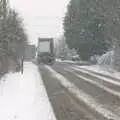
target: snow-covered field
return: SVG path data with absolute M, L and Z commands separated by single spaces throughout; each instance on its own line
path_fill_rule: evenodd
M 55 116 L 52 108 L 47 95 L 46 90 L 43 83 L 41 79 L 40 73 L 38 71 L 37 66 L 34 65 L 34 64 L 26 62 L 24 65 L 24 72 L 22 76 L 20 73 L 14 73 L 16 74 L 10 73 L 8 74 L 1 79 L 0 88 L 0 120 L 56 120 L 56 118 Z

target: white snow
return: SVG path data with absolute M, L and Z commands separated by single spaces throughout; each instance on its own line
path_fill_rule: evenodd
M 40 73 L 38 71 L 37 66 L 29 62 L 26 62 L 24 65 L 24 72 L 22 76 L 20 73 L 14 73 L 16 74 L 10 73 L 2 78 L 1 80 L 0 89 L 0 120 L 42 120 L 56 120 L 56 118 L 55 116 L 52 108 L 47 95 L 46 90 L 42 81 Z
M 90 72 L 83 69 L 75 68 L 76 67 L 71 67 L 72 69 L 83 72 L 84 73 L 88 73 L 86 74 L 92 75 L 92 76 L 102 80 L 103 81 L 105 81 L 115 85 L 119 87 L 120 87 L 120 81 L 116 81 L 113 79 L 112 79 L 98 75 Z
M 82 76 L 76 73 L 72 70 L 68 69 L 65 69 L 65 70 L 70 72 L 71 73 L 72 73 L 76 76 L 81 79 L 94 85 L 108 92 L 109 93 L 110 93 L 118 97 L 120 97 L 120 92 L 116 91 L 113 90 L 105 86 L 104 85 L 92 80 Z
M 61 62 L 70 63 L 76 63 L 70 60 L 64 60 Z
M 94 72 L 100 73 L 104 75 L 107 75 L 114 78 L 120 79 L 120 72 L 115 71 L 117 70 L 109 69 L 109 70 L 103 67 L 101 67 L 98 65 L 93 65 L 89 66 L 78 66 L 76 67 L 83 68 L 90 70 Z
M 62 62 L 62 60 L 60 59 L 56 59 L 56 62 Z
M 90 62 L 84 61 L 78 61 L 66 60 L 58 60 L 57 58 L 57 62 L 70 63 L 75 64 L 88 65 L 89 63 Z

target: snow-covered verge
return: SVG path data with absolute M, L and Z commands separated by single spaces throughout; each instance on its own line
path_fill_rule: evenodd
M 92 65 L 90 66 L 79 66 L 80 68 L 84 68 L 92 71 L 95 72 L 105 75 L 107 75 L 114 78 L 120 79 L 120 72 L 118 72 L 112 69 L 107 69 L 106 67 L 102 67 L 98 65 Z
M 43 83 L 40 75 L 37 68 L 34 64 L 27 62 L 24 65 L 24 72 L 22 76 L 20 73 L 14 73 L 16 74 L 10 73 L 8 74 L 1 79 L 0 90 L 0 120 L 56 120 L 53 110 L 50 103 L 47 95 L 46 90 Z
M 67 63 L 71 64 L 84 65 L 90 65 L 91 63 L 87 61 L 77 61 L 67 60 L 63 60 L 63 61 L 59 59 L 56 59 L 56 62 Z

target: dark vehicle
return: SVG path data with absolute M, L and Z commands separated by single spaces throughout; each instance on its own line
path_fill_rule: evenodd
M 36 53 L 36 49 L 35 45 L 26 45 L 25 48 L 24 59 L 27 61 L 33 61 L 35 58 Z
M 79 55 L 75 55 L 77 56 L 72 56 L 72 61 L 80 61 L 81 60 Z
M 64 56 L 60 56 L 60 58 L 63 62 L 65 59 L 65 57 Z
M 53 39 L 51 38 L 40 38 L 38 39 L 37 54 L 37 62 L 38 64 L 42 63 L 47 64 L 53 64 L 55 60 L 54 51 L 54 46 Z

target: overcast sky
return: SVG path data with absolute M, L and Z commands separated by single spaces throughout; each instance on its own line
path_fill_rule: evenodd
M 69 1 L 70 0 L 10 0 L 10 3 L 11 7 L 17 9 L 17 10 L 21 15 L 24 19 L 25 26 L 27 30 L 29 36 L 29 40 L 33 43 L 35 43 L 38 37 L 57 37 L 63 33 L 62 21 L 66 11 L 66 7 Z

